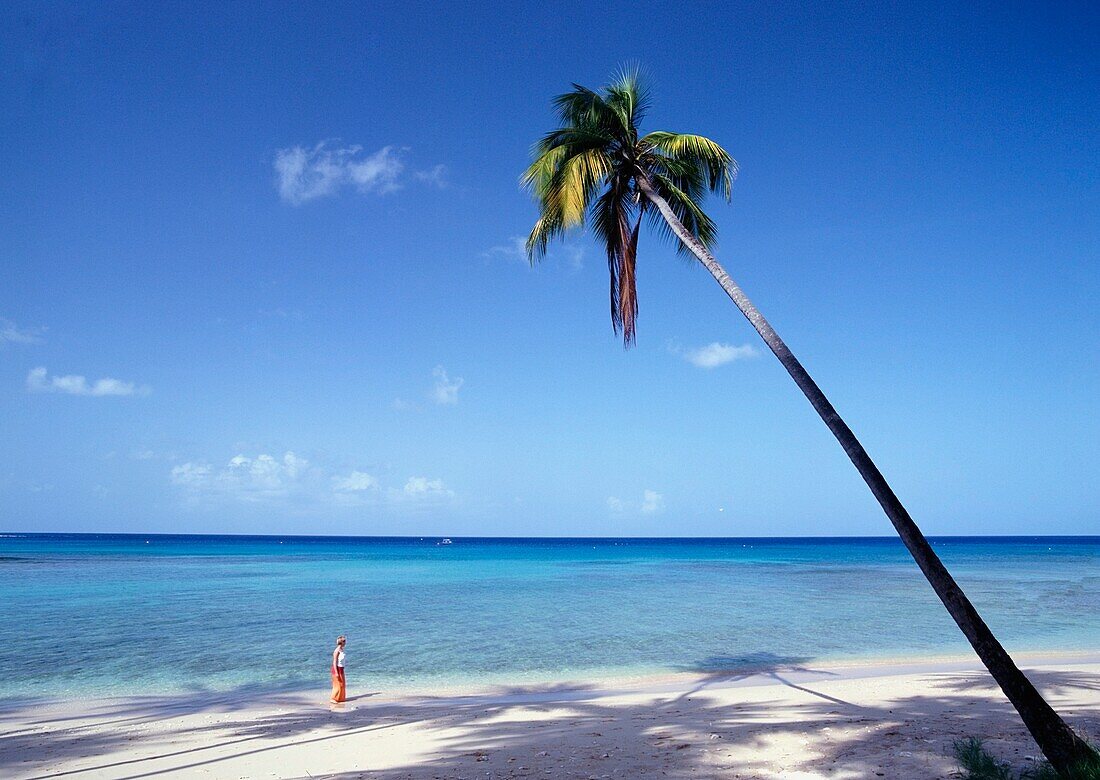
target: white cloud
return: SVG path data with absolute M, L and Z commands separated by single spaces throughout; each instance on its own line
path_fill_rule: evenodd
M 626 513 L 655 514 L 664 511 L 665 503 L 663 495 L 651 489 L 645 489 L 640 502 L 629 501 L 613 496 L 606 498 L 606 505 L 612 514 L 620 515 Z
M 417 180 L 436 187 L 440 189 L 446 188 L 448 183 L 446 179 L 447 170 L 445 165 L 439 164 L 428 170 L 422 171 L 417 171 L 414 175 Z
M 664 497 L 659 493 L 649 489 L 645 489 L 643 495 L 643 500 L 641 506 L 641 512 L 645 514 L 652 514 L 660 512 L 664 509 Z
M 165 461 L 172 462 L 178 460 L 178 456 L 175 452 L 168 450 L 161 451 L 146 447 L 132 450 L 129 454 L 130 459 L 138 461 Z M 115 453 L 110 453 L 107 457 L 113 457 Z
M 298 146 L 277 150 L 274 162 L 279 193 L 283 200 L 294 205 L 299 205 L 314 199 L 334 194 L 344 185 L 353 186 L 363 193 L 387 193 L 400 188 L 398 179 L 404 168 L 399 149 L 392 146 L 386 146 L 361 159 L 362 146 L 355 145 L 336 149 L 328 148 L 323 140 L 311 149 Z
M 464 379 L 460 377 L 451 380 L 443 366 L 437 366 L 433 371 L 433 375 L 436 379 L 430 395 L 434 402 L 441 405 L 456 405 L 458 401 L 458 392 L 464 383 Z
M 377 488 L 379 484 L 378 480 L 373 476 L 364 472 L 357 471 L 353 471 L 345 477 L 338 477 L 333 479 L 333 487 L 336 491 L 345 492 L 356 492 L 372 490 Z
M 247 501 L 256 501 L 283 497 L 299 489 L 311 474 L 308 461 L 288 451 L 280 458 L 263 453 L 253 458 L 240 454 L 234 457 L 223 467 L 217 470 L 205 463 L 189 462 L 174 467 L 171 472 L 172 483 L 196 492 L 231 496 Z
M 525 236 L 515 235 L 508 238 L 505 242 L 490 247 L 481 253 L 482 257 L 489 259 L 502 259 L 520 262 L 526 266 L 530 267 Z M 579 245 L 568 243 L 555 246 L 547 255 L 548 259 L 564 265 L 573 270 L 578 270 L 584 267 L 585 248 Z
M 14 322 L 0 317 L 0 346 L 7 344 L 29 344 L 40 343 L 42 340 L 41 335 L 44 330 L 40 328 L 30 329 L 20 329 Z
M 403 491 L 406 496 L 415 498 L 438 497 L 449 497 L 454 495 L 452 491 L 446 488 L 442 480 L 423 477 L 411 476 L 405 484 Z
M 674 353 L 679 354 L 687 361 L 700 368 L 711 369 L 737 360 L 756 356 L 759 352 L 752 346 L 747 344 L 739 346 L 735 346 L 718 342 L 713 342 L 705 346 L 685 351 L 673 349 Z
M 355 161 L 347 163 L 347 170 L 349 179 L 361 192 L 366 193 L 374 191 L 385 193 L 399 189 L 397 178 L 404 166 L 398 157 L 398 153 L 392 146 L 386 146 L 361 161 Z
M 481 254 L 484 257 L 502 257 L 510 259 L 521 260 L 526 261 L 527 257 L 526 244 L 526 238 L 522 236 L 512 236 L 505 243 L 493 246 Z
M 278 177 L 279 193 L 284 200 L 295 205 L 333 193 L 345 178 L 344 162 L 346 157 L 354 152 L 347 150 L 327 151 L 323 142 L 310 151 L 298 146 L 277 151 L 274 164 Z
M 581 247 L 573 245 L 567 245 L 562 248 L 567 264 L 574 270 L 578 270 L 584 267 L 585 249 Z
M 444 485 L 443 480 L 417 476 L 409 477 L 403 486 L 386 487 L 375 475 L 354 468 L 349 472 L 334 473 L 288 451 L 281 456 L 262 454 L 254 456 L 238 454 L 219 467 L 204 461 L 191 461 L 175 465 L 170 471 L 170 479 L 189 499 L 208 503 L 241 502 L 255 504 L 321 508 L 379 506 L 413 506 L 416 502 L 426 505 L 455 497 L 455 493 Z
M 108 396 L 123 396 L 148 395 L 152 390 L 147 386 L 138 386 L 134 383 L 112 378 L 102 378 L 90 383 L 84 376 L 78 375 L 55 376 L 49 377 L 46 367 L 37 367 L 29 372 L 26 381 L 28 392 L 59 392 L 73 395 L 99 397 Z
M 208 464 L 188 462 L 173 467 L 171 471 L 171 479 L 174 484 L 190 488 L 202 488 L 208 486 L 212 477 L 212 469 Z
M 432 372 L 434 382 L 426 394 L 426 398 L 434 404 L 446 406 L 453 406 L 459 403 L 459 391 L 464 385 L 464 379 L 460 377 L 451 378 L 446 369 L 441 365 L 437 365 Z M 422 405 L 401 397 L 396 397 L 391 403 L 392 408 L 397 411 L 422 411 Z

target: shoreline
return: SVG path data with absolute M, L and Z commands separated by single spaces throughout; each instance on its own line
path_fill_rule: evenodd
M 978 658 L 968 653 L 944 653 L 931 655 L 808 658 L 797 663 L 783 658 L 743 658 L 735 665 L 688 671 L 641 669 L 635 672 L 620 668 L 596 669 L 574 674 L 540 674 L 494 675 L 480 678 L 437 678 L 408 683 L 389 684 L 386 680 L 372 679 L 368 672 L 357 677 L 353 669 L 350 683 L 354 685 L 357 679 L 390 697 L 406 699 L 437 696 L 484 696 L 496 689 L 545 686 L 584 688 L 605 693 L 655 689 L 683 684 L 702 677 L 722 677 L 730 687 L 769 684 L 762 674 L 774 666 L 784 668 L 796 676 L 808 673 L 792 667 L 807 666 L 809 678 L 824 672 L 839 679 L 861 678 L 905 674 L 965 671 L 982 668 Z M 214 700 L 245 691 L 254 699 L 303 695 L 326 683 L 320 675 L 316 684 L 245 684 L 234 687 L 198 687 L 160 690 L 153 694 L 161 698 L 207 696 Z M 107 703 L 125 701 L 146 695 L 127 691 L 77 691 L 64 695 L 33 696 L 24 693 L 0 694 L 0 714 L 7 710 L 10 702 L 43 706 L 63 705 L 72 700 Z M 1011 656 L 1021 665 L 1048 666 L 1086 664 L 1100 664 L 1100 651 L 1077 649 L 1014 652 Z
M 472 541 L 500 540 L 505 541 L 659 541 L 680 540 L 691 541 L 742 540 L 892 540 L 901 543 L 896 534 L 830 535 L 799 534 L 775 536 L 747 535 L 601 536 L 582 535 L 578 536 L 537 535 L 503 536 L 483 536 L 446 533 L 373 535 L 369 534 L 250 534 L 227 532 L 182 533 L 166 531 L 22 531 L 6 529 L 0 531 L 0 538 L 44 538 L 55 537 L 78 538 L 123 538 L 140 539 L 156 537 L 167 538 L 235 538 L 252 540 L 257 539 L 329 539 L 344 540 L 353 539 L 376 540 L 433 540 L 447 538 Z M 982 534 L 968 535 L 936 534 L 928 535 L 928 539 L 961 540 L 992 539 L 1020 540 L 1031 539 L 1100 539 L 1100 534 L 1066 534 L 1020 533 L 1014 534 Z
M 308 691 L 263 693 L 245 690 L 99 698 L 74 701 L 8 700 L 0 708 L 0 776 L 28 779 L 61 776 L 79 778 L 228 777 L 433 779 L 483 777 L 633 777 L 645 775 L 769 778 L 945 777 L 954 769 L 950 746 L 956 738 L 984 737 L 991 752 L 1021 768 L 1039 755 L 1015 713 L 976 660 L 955 657 L 855 664 L 761 664 L 755 669 L 633 678 L 598 677 L 553 683 L 482 686 L 478 689 L 384 690 L 356 688 L 353 675 L 347 704 L 328 706 L 322 685 Z M 1100 735 L 1100 653 L 1018 654 L 1018 660 L 1055 707 L 1086 735 Z

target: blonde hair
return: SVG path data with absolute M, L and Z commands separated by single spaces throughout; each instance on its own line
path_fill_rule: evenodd
M 337 645 L 344 645 L 346 642 L 346 636 L 342 635 L 338 636 L 336 641 Z

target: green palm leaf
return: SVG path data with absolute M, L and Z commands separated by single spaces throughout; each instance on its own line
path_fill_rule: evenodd
M 648 182 L 697 241 L 708 247 L 716 240 L 717 228 L 701 206 L 710 192 L 721 192 L 728 200 L 737 167 L 730 155 L 713 141 L 702 136 L 659 131 L 640 136 L 639 126 L 650 106 L 650 93 L 637 67 L 625 67 L 610 84 L 597 92 L 574 83 L 572 90 L 553 99 L 560 123 L 532 147 L 533 161 L 521 177 L 521 185 L 532 193 L 540 212 L 525 245 L 532 263 L 544 257 L 551 242 L 586 224 L 604 246 L 608 261 L 612 326 L 628 346 L 634 342 L 638 308 L 635 271 L 641 218 L 647 210 L 658 233 L 676 239 L 670 226 L 643 196 L 641 183 Z M 677 239 L 677 250 L 684 251 L 684 244 Z

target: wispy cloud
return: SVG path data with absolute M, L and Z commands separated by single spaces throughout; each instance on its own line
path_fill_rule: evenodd
M 176 453 L 169 451 L 159 451 L 146 447 L 131 451 L 129 457 L 134 460 L 141 461 L 175 461 L 178 457 Z
M 664 499 L 663 495 L 647 488 L 643 493 L 643 500 L 640 509 L 643 514 L 652 514 L 660 512 L 664 509 Z
M 527 257 L 526 248 L 526 239 L 522 236 L 512 236 L 507 241 L 489 248 L 482 253 L 482 257 L 493 258 L 502 258 L 526 261 Z
M 585 248 L 576 245 L 566 244 L 561 250 L 567 265 L 574 270 L 578 270 L 584 267 L 585 252 Z
M 196 462 L 186 462 L 173 467 L 171 471 L 171 479 L 174 484 L 188 488 L 198 490 L 206 489 L 212 486 L 213 470 L 209 464 Z
M 26 381 L 28 392 L 56 392 L 81 396 L 101 397 L 110 396 L 135 396 L 148 395 L 152 390 L 146 385 L 141 385 L 113 378 L 103 378 L 90 382 L 82 375 L 49 376 L 46 367 L 37 367 L 29 372 Z
M 294 322 L 304 322 L 307 318 L 306 312 L 302 308 L 296 307 L 279 307 L 272 309 L 261 309 L 256 313 L 262 317 L 267 317 Z
M 456 405 L 458 401 L 458 393 L 464 383 L 464 379 L 458 376 L 452 380 L 443 366 L 437 366 L 433 371 L 435 382 L 430 394 L 432 399 L 436 404 L 445 405 Z
M 456 406 L 459 401 L 459 391 L 465 385 L 465 380 L 461 377 L 451 377 L 446 369 L 442 365 L 438 365 L 432 370 L 433 383 L 426 393 L 425 400 L 430 403 L 443 406 Z M 393 399 L 390 406 L 395 410 L 401 412 L 415 411 L 419 412 L 425 410 L 425 404 L 410 400 L 400 396 Z
M 337 477 L 333 479 L 333 488 L 338 491 L 343 492 L 358 492 L 376 490 L 379 486 L 379 482 L 377 478 L 367 473 L 358 471 L 352 471 L 349 475 L 342 477 Z
M 386 488 L 379 476 L 357 469 L 336 472 L 313 463 L 289 450 L 282 455 L 260 454 L 253 456 L 240 453 L 219 467 L 201 459 L 180 463 L 171 468 L 170 480 L 189 500 L 211 504 L 234 502 L 320 508 L 383 505 L 412 507 L 420 502 L 427 506 L 454 498 L 455 494 L 438 478 L 411 476 L 404 483 L 398 482 Z
M 513 235 L 503 242 L 490 247 L 481 253 L 482 257 L 490 260 L 501 259 L 519 262 L 529 265 L 526 247 L 526 236 Z M 573 270 L 577 270 L 584 267 L 586 252 L 584 247 L 576 244 L 568 243 L 557 246 L 548 253 L 548 258 L 553 260 Z
M 172 467 L 171 478 L 173 483 L 197 494 L 230 496 L 240 500 L 252 502 L 282 498 L 301 489 L 305 484 L 316 476 L 307 460 L 288 451 L 280 458 L 266 454 L 260 454 L 253 458 L 239 453 L 221 468 L 215 468 L 206 462 L 188 462 Z
M 426 170 L 418 171 L 413 174 L 417 180 L 426 184 L 442 189 L 446 188 L 449 183 L 446 176 L 447 170 L 446 165 L 440 164 Z
M 754 357 L 759 354 L 755 348 L 748 344 L 736 346 L 718 342 L 714 342 L 698 348 L 685 350 L 674 346 L 670 346 L 670 351 L 698 368 L 712 369 L 737 360 Z
M 665 507 L 664 495 L 651 489 L 644 489 L 640 502 L 621 499 L 612 495 L 606 499 L 607 509 L 614 515 L 639 512 L 643 514 L 656 514 L 662 512 Z
M 431 479 L 424 477 L 413 476 L 408 479 L 403 489 L 404 496 L 420 499 L 427 498 L 451 497 L 455 494 L 445 486 L 441 479 Z
M 388 193 L 400 188 L 399 177 L 404 169 L 400 149 L 393 146 L 386 146 L 369 155 L 361 156 L 362 147 L 357 145 L 330 149 L 324 140 L 311 148 L 296 146 L 276 151 L 274 162 L 279 193 L 283 200 L 296 206 L 318 198 L 335 194 L 344 186 L 351 186 L 363 193 Z
M 13 322 L 4 318 L 0 318 L 0 346 L 8 344 L 28 344 L 41 343 L 45 328 L 20 328 Z

